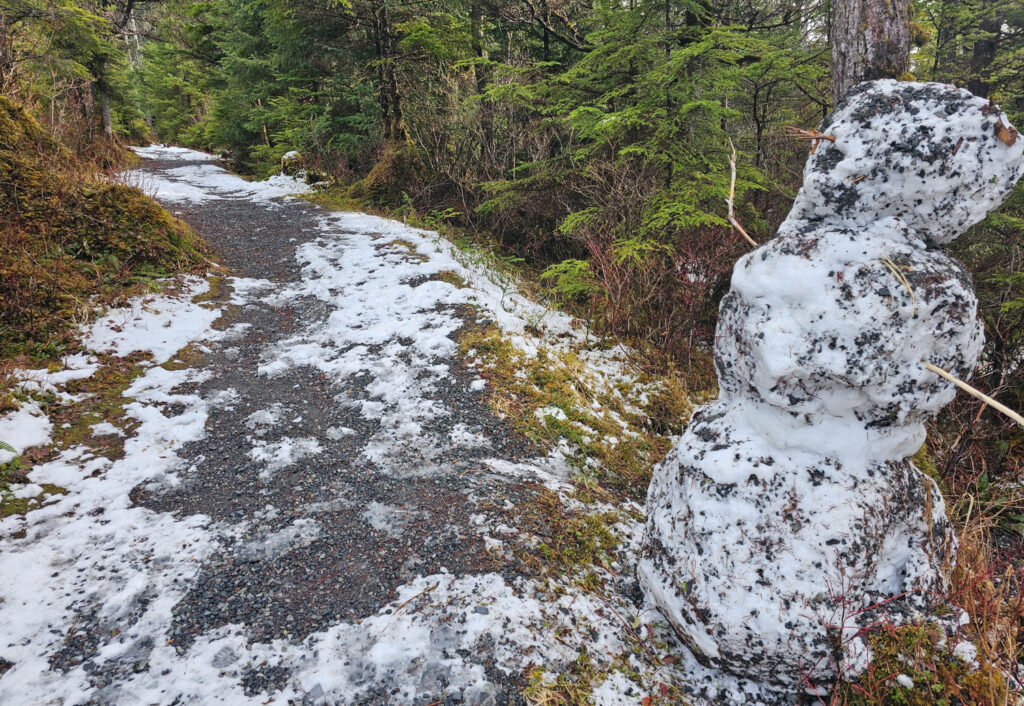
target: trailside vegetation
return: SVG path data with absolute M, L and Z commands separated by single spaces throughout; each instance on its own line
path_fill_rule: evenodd
M 135 78 L 141 44 L 129 42 L 128 29 L 134 26 L 134 2 L 69 2 L 65 0 L 0 0 L 0 250 L 0 358 L 24 355 L 40 360 L 65 352 L 92 310 L 135 291 L 153 278 L 187 270 L 205 262 L 201 244 L 191 232 L 137 188 L 121 182 L 116 173 L 135 157 L 121 145 L 125 139 L 140 138 L 148 131 Z
M 0 260 L 0 280 L 4 292 L 0 300 L 0 355 L 53 356 L 63 351 L 76 335 L 76 325 L 85 321 L 93 307 L 125 295 L 132 285 L 156 277 L 187 270 L 205 261 L 200 243 L 189 229 L 135 187 L 110 181 L 59 144 L 23 109 L 0 95 L 0 247 L 5 255 Z
M 410 3 L 390 0 L 169 0 L 136 7 L 141 43 L 139 112 L 150 115 L 158 139 L 223 152 L 239 170 L 264 174 L 280 168 L 282 155 L 294 150 L 312 180 L 329 179 L 330 202 L 379 210 L 491 244 L 503 256 L 532 271 L 548 294 L 588 322 L 593 330 L 648 350 L 650 358 L 707 374 L 709 343 L 734 260 L 749 248 L 727 219 L 730 192 L 738 221 L 758 243 L 772 236 L 798 187 L 809 142 L 793 139 L 787 127 L 813 128 L 831 108 L 832 11 L 829 4 L 752 3 L 632 0 L 628 3 L 514 0 Z M 1024 89 L 1019 80 L 1024 54 L 1024 13 L 1014 1 L 950 3 L 945 0 L 917 0 L 910 19 L 911 77 L 955 83 L 996 100 L 1019 124 L 1024 117 Z M 1024 404 L 1024 190 L 953 247 L 974 273 L 987 329 L 986 365 L 974 379 L 979 388 L 1013 408 Z M 934 426 L 934 450 L 940 468 L 963 489 L 1014 481 L 1021 471 L 1022 430 L 979 403 L 963 398 Z M 735 188 L 731 190 L 730 143 L 737 151 Z M 1008 511 L 1008 521 L 1019 522 L 1024 515 Z

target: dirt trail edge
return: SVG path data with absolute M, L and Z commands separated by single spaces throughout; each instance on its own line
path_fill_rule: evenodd
M 620 515 L 618 557 L 603 575 L 605 593 L 527 575 L 516 551 L 543 551 L 543 541 L 516 528 L 517 512 L 542 492 L 564 493 L 570 470 L 561 452 L 541 452 L 489 408 L 487 380 L 457 355 L 459 333 L 494 321 L 522 347 L 531 347 L 526 331 L 541 327 L 571 338 L 569 323 L 468 268 L 437 235 L 364 214 L 333 213 L 285 196 L 304 187 L 290 178 L 247 183 L 214 164 L 209 156 L 176 148 L 148 148 L 138 178 L 214 247 L 230 274 L 188 279 L 176 289 L 109 313 L 85 335 L 90 352 L 68 357 L 62 370 L 23 371 L 24 405 L 0 420 L 0 439 L 21 446 L 54 444 L 54 454 L 37 464 L 15 494 L 33 504 L 32 511 L 0 517 L 0 704 L 438 704 L 508 704 L 565 692 L 567 678 L 595 703 L 633 703 L 685 689 L 723 703 L 756 703 L 741 684 L 704 672 L 660 626 L 664 619 L 639 603 L 631 562 L 643 518 L 634 504 Z M 70 438 L 89 414 L 86 436 Z

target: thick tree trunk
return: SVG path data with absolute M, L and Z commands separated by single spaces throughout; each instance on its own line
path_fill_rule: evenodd
M 833 105 L 839 102 L 851 87 L 862 81 L 884 78 L 900 78 L 906 73 L 909 65 L 910 35 L 910 0 L 835 0 L 832 30 L 832 63 Z

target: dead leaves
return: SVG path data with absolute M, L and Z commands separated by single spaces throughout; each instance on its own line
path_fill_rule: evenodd
M 1008 146 L 1013 146 L 1017 140 L 1018 132 L 1015 128 L 1007 126 L 1002 122 L 1001 118 L 998 118 L 995 126 L 995 137 Z

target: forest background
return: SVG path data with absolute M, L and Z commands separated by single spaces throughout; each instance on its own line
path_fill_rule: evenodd
M 732 264 L 750 246 L 729 226 L 725 201 L 730 189 L 730 144 L 738 149 L 737 216 L 755 240 L 769 239 L 789 209 L 809 146 L 786 128 L 813 128 L 831 109 L 832 2 L 797 0 L 575 2 L 570 0 L 115 0 L 0 0 L 0 86 L 7 97 L 24 106 L 73 152 L 116 163 L 102 143 L 156 140 L 219 152 L 243 174 L 263 175 L 280 169 L 284 154 L 299 152 L 291 166 L 327 183 L 333 205 L 376 210 L 453 234 L 521 271 L 598 333 L 635 346 L 650 365 L 680 369 L 694 391 L 714 385 L 709 355 L 719 300 L 727 289 Z M 910 11 L 911 78 L 954 83 L 998 102 L 1018 125 L 1024 120 L 1024 4 L 1017 0 L 915 0 Z M 1024 194 L 1020 187 L 1007 205 L 953 245 L 974 274 L 986 330 L 984 363 L 973 384 L 1013 408 L 1024 408 Z M 946 485 L 991 495 L 991 484 L 1017 485 L 1024 465 L 1024 434 L 1008 420 L 964 395 L 934 426 L 930 451 Z M 1002 524 L 1024 528 L 1024 515 L 1009 501 Z
M 719 300 L 727 289 L 732 265 L 749 247 L 726 219 L 730 180 L 730 143 L 738 149 L 737 217 L 757 242 L 772 237 L 799 186 L 808 144 L 790 136 L 787 127 L 813 128 L 831 109 L 832 2 L 795 0 L 577 2 L 573 0 L 173 0 L 149 4 L 120 0 L 121 6 L 41 5 L 54 19 L 23 22 L 21 33 L 56 26 L 21 96 L 41 113 L 81 110 L 91 93 L 111 103 L 109 129 L 132 140 L 153 139 L 220 152 L 241 172 L 262 175 L 280 169 L 283 155 L 296 150 L 310 179 L 330 180 L 334 205 L 378 210 L 488 246 L 500 261 L 523 270 L 598 333 L 632 344 L 652 365 L 680 368 L 693 391 L 714 385 L 709 356 Z M 952 83 L 999 102 L 1018 126 L 1024 119 L 1024 4 L 1016 0 L 915 0 L 910 11 L 911 78 Z M 1016 410 L 1024 407 L 1024 193 L 1020 187 L 1007 205 L 955 244 L 954 252 L 973 271 L 987 332 L 984 363 L 973 384 Z M 933 427 L 931 453 L 948 491 L 993 497 L 993 484 L 1016 487 L 1024 469 L 1024 434 L 1011 422 L 963 395 Z M 1017 489 L 1006 502 L 1001 525 L 1024 527 Z

